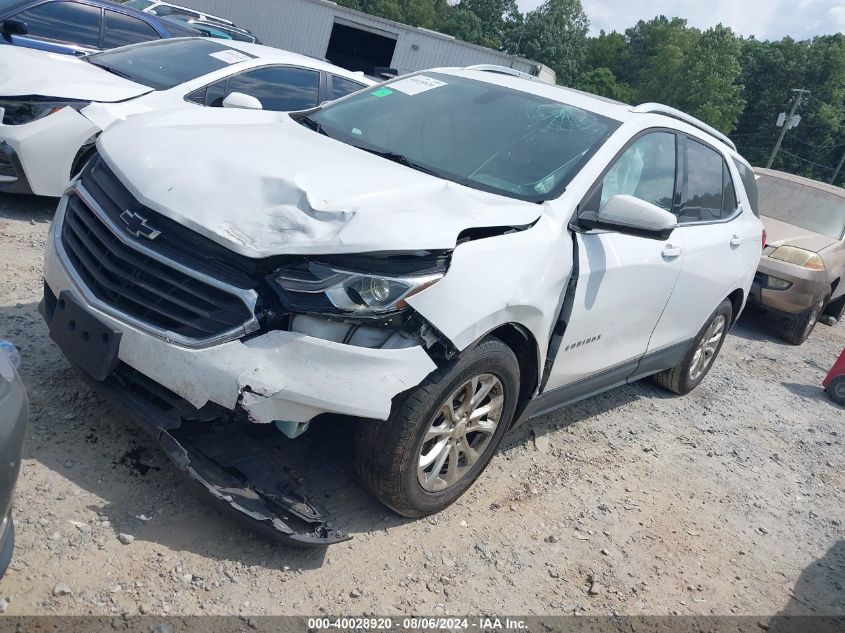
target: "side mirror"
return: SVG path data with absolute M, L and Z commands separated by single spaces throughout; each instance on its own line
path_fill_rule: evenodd
M 28 26 L 25 21 L 12 18 L 10 18 L 3 21 L 0 30 L 4 35 L 24 35 L 28 34 Z
M 253 96 L 238 92 L 232 92 L 223 100 L 222 105 L 225 108 L 231 108 L 254 109 L 259 110 L 263 109 L 261 102 Z
M 584 212 L 579 215 L 579 223 L 587 228 L 604 229 L 652 239 L 664 240 L 668 238 L 677 226 L 677 219 L 675 215 L 653 204 L 630 195 L 614 195 L 596 212 Z

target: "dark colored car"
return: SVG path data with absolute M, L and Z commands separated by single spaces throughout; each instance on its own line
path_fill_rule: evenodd
M 197 32 L 188 26 L 106 0 L 0 0 L 0 44 L 8 44 L 38 49 L 56 53 L 81 55 L 145 41 L 178 37 L 197 36 Z
M 0 577 L 4 574 L 11 561 L 15 542 L 14 527 L 11 513 L 12 497 L 20 469 L 22 452 L 28 418 L 28 403 L 26 393 L 17 369 L 20 363 L 20 356 L 12 344 L 0 340 L 0 463 L 8 465 L 0 471 L 0 539 Z

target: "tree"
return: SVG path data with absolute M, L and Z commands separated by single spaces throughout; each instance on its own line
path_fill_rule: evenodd
M 741 72 L 739 60 L 741 45 L 739 40 L 729 28 L 719 25 L 697 36 L 694 46 L 685 53 L 681 69 L 681 76 L 684 80 L 684 89 L 682 94 L 676 95 L 677 102 L 684 110 L 724 132 L 729 133 L 735 128 L 739 114 L 743 111 L 745 104 L 742 87 L 737 82 Z
M 589 22 L 583 10 L 580 0 L 548 0 L 526 15 L 520 50 L 520 55 L 548 65 L 556 72 L 558 82 L 567 85 L 572 85 L 580 72 L 586 50 L 586 38 Z
M 498 50 L 513 50 L 516 43 L 514 36 L 522 23 L 523 17 L 518 8 L 515 0 L 460 0 L 442 19 L 439 25 L 440 30 L 466 41 Z
M 601 67 L 584 72 L 580 74 L 575 83 L 575 87 L 581 90 L 616 100 L 625 103 L 632 103 L 635 99 L 635 90 L 628 84 L 619 82 L 611 70 L 605 67 Z

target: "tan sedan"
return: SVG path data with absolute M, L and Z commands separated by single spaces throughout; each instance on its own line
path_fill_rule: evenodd
M 784 339 L 796 345 L 804 342 L 820 319 L 830 324 L 839 320 L 845 310 L 845 195 L 845 189 L 775 170 L 755 168 L 759 200 L 759 213 L 767 232 L 767 239 L 749 300 L 781 317 L 780 332 Z

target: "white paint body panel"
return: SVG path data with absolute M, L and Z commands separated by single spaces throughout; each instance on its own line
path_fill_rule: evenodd
M 7 97 L 31 95 L 92 101 L 78 112 L 70 108 L 26 124 L 13 126 L 0 125 L 0 141 L 8 142 L 18 154 L 33 193 L 46 196 L 60 196 L 68 184 L 72 162 L 83 143 L 116 122 L 137 114 L 170 109 L 185 109 L 194 115 L 205 108 L 184 99 L 195 90 L 234 74 L 265 65 L 294 65 L 331 73 L 370 86 L 373 81 L 335 66 L 299 55 L 259 45 L 226 41 L 224 45 L 256 55 L 255 59 L 233 64 L 167 90 L 157 91 L 117 76 L 78 58 L 14 46 L 0 46 L 0 96 Z
M 682 257 L 664 257 L 663 252 L 668 246 L 679 247 L 679 238 L 674 235 L 667 242 L 608 232 L 577 234 L 579 249 L 579 277 L 572 314 L 547 385 L 551 389 L 571 383 L 639 358 L 647 351 L 651 334 L 660 319 L 681 272 Z M 567 348 L 595 337 L 601 337 L 585 347 Z

